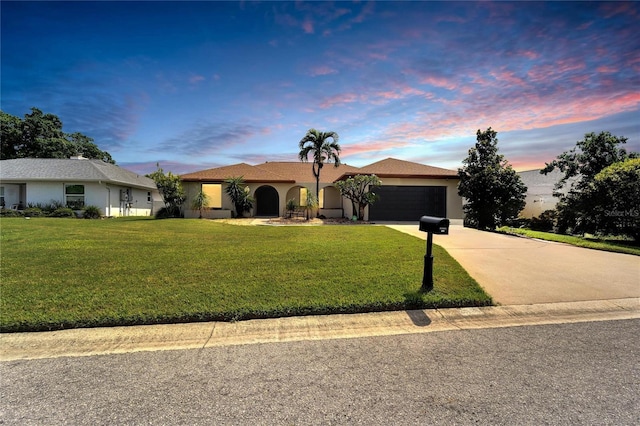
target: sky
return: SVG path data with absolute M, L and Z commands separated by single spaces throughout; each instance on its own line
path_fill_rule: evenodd
M 120 167 L 146 174 L 160 167 L 177 174 L 244 162 L 255 165 L 265 161 L 298 161 L 299 142 L 310 128 L 338 132 L 342 162 L 360 167 L 389 157 L 452 169 L 459 168 L 476 139 L 476 131 L 491 128 L 498 132 L 498 149 L 518 171 L 541 168 L 590 132 L 606 131 L 629 138 L 625 149 L 640 152 L 640 2 L 327 2 L 232 2 L 93 1 L 89 2 L 14 2 L 1 1 L 1 79 L 0 108 L 5 112 L 22 118 L 33 106 L 62 119 L 66 133 L 80 132 L 92 138 L 101 149 L 109 152 Z

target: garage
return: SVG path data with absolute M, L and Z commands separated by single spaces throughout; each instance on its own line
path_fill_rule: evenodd
M 374 221 L 418 221 L 421 216 L 426 215 L 442 217 L 446 217 L 446 186 L 380 186 L 374 192 L 379 196 L 378 200 L 369 207 L 369 220 Z

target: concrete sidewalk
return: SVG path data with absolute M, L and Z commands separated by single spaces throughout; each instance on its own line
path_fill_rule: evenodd
M 444 247 L 492 297 L 496 303 L 508 305 L 566 302 L 640 297 L 640 258 L 636 256 L 582 248 L 569 245 L 475 230 L 455 224 L 450 226 L 449 235 L 435 235 L 433 243 Z M 387 224 L 386 226 L 425 240 L 426 233 L 418 231 L 418 224 Z M 438 269 L 438 260 L 434 258 L 434 270 Z
M 436 332 L 440 331 L 566 323 L 640 318 L 640 298 L 567 303 L 471 308 L 418 310 L 342 315 L 330 315 L 295 317 L 242 321 L 233 323 L 217 322 L 81 329 L 46 332 L 0 334 L 0 361 L 63 357 L 87 356 L 159 350 L 198 349 L 220 346 L 311 340 L 350 338 Z

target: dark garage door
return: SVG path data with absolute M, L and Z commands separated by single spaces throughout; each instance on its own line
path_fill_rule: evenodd
M 446 217 L 446 186 L 380 186 L 375 191 L 379 197 L 377 201 L 370 206 L 369 216 L 369 220 L 388 221 L 419 221 L 421 216 L 426 215 L 442 217 Z

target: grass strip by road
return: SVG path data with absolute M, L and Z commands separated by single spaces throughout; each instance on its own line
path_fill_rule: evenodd
M 634 245 L 628 241 L 592 238 L 576 236 L 571 236 L 546 232 L 527 230 L 529 229 L 515 228 L 505 226 L 498 229 L 498 232 L 507 234 L 524 236 L 530 238 L 534 238 L 549 241 L 559 242 L 581 247 L 600 250 L 640 256 L 640 247 Z
M 434 245 L 434 290 L 425 294 L 420 292 L 423 271 L 424 241 L 381 226 L 357 225 L 332 225 L 312 227 L 238 226 L 206 220 L 173 219 L 169 220 L 138 219 L 82 220 L 42 218 L 3 218 L 0 222 L 1 260 L 0 329 L 4 332 L 45 330 L 84 327 L 220 320 L 224 321 L 310 314 L 349 313 L 404 309 L 490 305 L 492 300 L 444 249 Z

